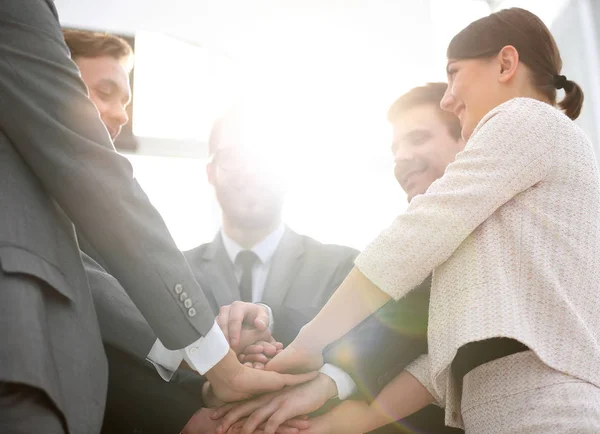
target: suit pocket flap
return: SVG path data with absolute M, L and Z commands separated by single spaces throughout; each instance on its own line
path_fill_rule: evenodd
M 63 275 L 57 268 L 38 256 L 21 248 L 13 246 L 2 246 L 0 249 L 0 268 L 7 274 L 26 274 L 37 278 L 45 282 L 53 288 L 59 293 L 72 301 L 76 301 L 72 289 Z

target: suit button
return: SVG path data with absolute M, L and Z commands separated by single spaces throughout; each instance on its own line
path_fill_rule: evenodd
M 196 311 L 193 307 L 189 309 L 188 312 L 189 317 L 194 317 L 196 315 Z
M 191 308 L 192 304 L 192 300 L 188 298 L 188 299 L 185 300 L 184 303 L 185 308 Z
M 174 290 L 176 294 L 181 294 L 183 290 L 183 285 L 178 283 L 174 286 Z
M 179 297 L 182 302 L 188 298 L 188 296 L 186 292 L 182 292 Z

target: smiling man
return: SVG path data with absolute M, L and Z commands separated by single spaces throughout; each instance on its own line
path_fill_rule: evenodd
M 131 98 L 129 75 L 133 67 L 133 50 L 127 41 L 114 35 L 87 31 L 73 30 L 64 30 L 63 32 L 66 43 L 71 53 L 71 57 L 79 68 L 82 79 L 87 86 L 90 98 L 97 108 L 102 120 L 114 142 L 122 128 L 129 120 L 126 110 Z
M 393 133 L 392 150 L 395 161 L 395 176 L 410 201 L 418 194 L 423 194 L 433 182 L 442 176 L 447 166 L 455 160 L 456 154 L 464 149 L 465 143 L 461 136 L 461 130 L 460 125 L 455 116 L 441 110 L 439 103 L 447 87 L 446 83 L 430 83 L 424 86 L 415 88 L 400 97 L 391 107 L 388 113 L 388 119 L 391 124 Z

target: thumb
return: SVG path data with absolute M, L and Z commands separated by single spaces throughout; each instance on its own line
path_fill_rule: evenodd
M 254 320 L 254 326 L 257 330 L 261 331 L 265 331 L 268 327 L 270 322 L 269 314 L 266 308 L 262 307 L 259 311 L 255 319 Z

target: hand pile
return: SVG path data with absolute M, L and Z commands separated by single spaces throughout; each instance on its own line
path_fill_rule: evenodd
M 268 311 L 261 305 L 237 302 L 221 308 L 217 321 L 224 333 L 239 363 L 227 367 L 232 371 L 224 375 L 231 380 L 226 385 L 221 379 L 222 371 L 218 377 L 210 374 L 216 367 L 207 373 L 208 380 L 203 391 L 205 404 L 217 410 L 205 408 L 198 411 L 182 431 L 183 434 L 229 434 L 233 433 L 248 434 L 292 434 L 361 433 L 361 420 L 369 410 L 369 406 L 361 401 L 346 401 L 324 415 L 309 419 L 307 415 L 319 409 L 331 398 L 337 396 L 337 386 L 327 375 L 314 373 L 323 363 L 321 349 L 305 344 L 301 335 L 284 350 L 282 344 L 274 340 L 268 327 Z

